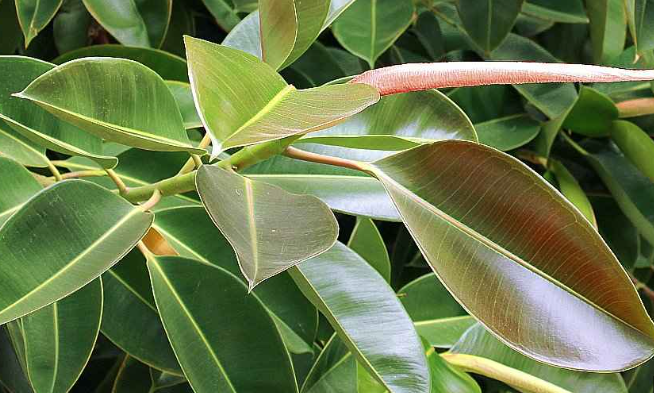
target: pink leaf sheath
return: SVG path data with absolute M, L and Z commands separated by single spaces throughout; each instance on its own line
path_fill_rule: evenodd
M 450 62 L 446 63 L 415 63 L 393 66 L 367 71 L 352 79 L 350 83 L 364 83 L 377 88 L 382 96 L 392 94 L 439 88 L 503 84 L 550 83 L 557 82 L 600 82 L 645 81 L 654 80 L 654 70 L 632 70 L 589 65 L 575 64 L 520 62 Z

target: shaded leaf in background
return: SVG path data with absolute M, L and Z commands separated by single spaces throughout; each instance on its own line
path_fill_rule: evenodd
M 58 12 L 53 21 L 53 32 L 55 44 L 59 53 L 64 53 L 84 47 L 89 43 L 88 31 L 92 21 L 92 18 L 84 5 L 82 0 L 64 0 L 59 12 Z
M 522 12 L 527 15 L 542 19 L 548 20 L 553 22 L 568 23 L 588 23 L 588 19 L 585 12 L 582 0 L 527 0 L 523 7 Z
M 128 46 L 149 47 L 158 48 L 163 41 L 172 12 L 172 0 L 129 0 L 116 3 L 99 0 L 83 0 L 86 7 L 96 20 L 113 36 L 122 44 Z
M 0 172 L 4 180 L 0 184 L 0 227 L 6 221 L 28 201 L 32 196 L 41 191 L 42 187 L 27 169 L 11 159 L 0 157 Z
M 24 317 L 20 320 L 25 346 L 25 355 L 27 372 L 35 393 L 65 393 L 69 391 L 81 374 L 88 362 L 98 337 L 102 315 L 103 296 L 101 279 L 98 278 L 67 297 Z
M 88 58 L 70 61 L 45 73 L 33 81 L 18 96 L 36 103 L 56 116 L 104 139 L 147 150 L 164 151 L 187 151 L 201 154 L 204 150 L 192 147 L 184 128 L 181 115 L 172 94 L 158 74 L 137 62 L 131 60 L 104 58 Z M 104 94 L 98 96 L 98 90 Z
M 591 196 L 590 199 L 593 207 L 596 214 L 600 233 L 621 263 L 627 270 L 631 270 L 639 256 L 639 235 L 637 230 L 627 217 L 623 213 L 613 198 L 609 196 Z
M 414 8 L 411 0 L 357 0 L 338 17 L 332 28 L 334 35 L 341 45 L 349 51 L 367 61 L 372 69 L 378 57 L 387 50 L 408 27 L 413 18 Z
M 457 302 L 433 273 L 429 273 L 414 280 L 398 290 L 398 295 L 404 307 L 413 321 L 418 334 L 429 342 L 431 346 L 442 348 L 450 348 L 468 328 L 476 322 Z
M 13 347 L 9 332 L 9 325 L 0 327 L 0 387 L 6 387 L 9 393 L 34 393 L 24 372 L 18 357 Z
M 409 318 L 395 294 L 382 277 L 367 262 L 341 243 L 337 243 L 330 250 L 289 270 L 293 278 L 303 292 L 329 320 L 331 324 L 348 347 L 367 370 L 392 393 L 404 393 L 415 392 L 428 393 L 430 389 L 429 372 L 422 346 Z
M 171 17 L 164 41 L 163 42 L 160 47 L 161 50 L 172 53 L 178 56 L 185 56 L 185 50 L 183 36 L 188 35 L 192 36 L 196 34 L 196 25 L 193 10 L 190 5 L 184 2 L 177 1 L 173 1 L 173 5 Z
M 654 49 L 654 23 L 654 1 L 650 0 L 624 0 L 630 33 L 639 54 L 642 54 L 649 50 Z
M 248 295 L 248 287 L 234 275 L 219 267 L 180 257 L 158 257 L 147 260 L 156 302 L 169 338 L 182 368 L 194 391 L 198 393 L 261 391 L 285 393 L 298 392 L 290 357 L 272 318 L 257 297 Z M 207 296 L 197 297 L 196 293 L 202 293 Z
M 390 277 L 391 271 L 390 260 L 387 249 L 381 234 L 375 224 L 371 219 L 358 217 L 354 228 L 347 244 L 349 248 L 356 252 L 362 257 L 382 275 L 386 281 L 390 283 Z
M 654 142 L 646 132 L 634 124 L 626 121 L 614 121 L 612 125 L 610 132 L 611 139 L 614 141 L 626 158 L 654 183 L 654 163 L 651 158 L 654 157 Z
M 508 366 L 530 374 L 576 393 L 592 393 L 600 391 L 606 392 L 625 393 L 626 389 L 623 381 L 619 374 L 600 374 L 574 371 L 550 366 L 535 361 L 524 356 L 505 345 L 484 329 L 483 325 L 477 324 L 469 329 L 450 351 L 454 353 L 467 354 L 487 358 Z
M 481 123 L 475 124 L 475 129 L 477 133 L 480 143 L 490 146 L 502 151 L 506 151 L 514 149 L 524 145 L 535 139 L 541 129 L 538 122 L 532 119 L 528 115 L 522 114 L 517 114 L 488 121 Z
M 558 160 L 550 159 L 548 163 L 549 170 L 555 175 L 560 191 L 582 214 L 596 229 L 597 227 L 597 222 L 593 208 L 586 194 L 570 171 Z
M 275 186 L 260 182 L 214 167 L 203 166 L 199 170 L 196 178 L 197 188 L 205 208 L 214 222 L 236 251 L 241 271 L 246 278 L 251 289 L 262 281 L 279 273 L 302 261 L 324 252 L 334 244 L 338 235 L 338 224 L 328 206 L 315 197 L 291 194 Z
M 4 38 L 0 42 L 0 55 L 14 54 L 18 46 L 20 45 L 22 36 L 15 6 L 15 1 L 11 0 L 2 0 L 0 3 L 0 36 Z
M 426 353 L 431 375 L 431 393 L 482 393 L 481 388 L 473 378 L 466 373 L 447 363 L 432 347 L 429 342 L 423 338 L 422 340 Z
M 236 12 L 230 4 L 230 0 L 202 0 L 204 4 L 215 19 L 217 24 L 224 30 L 228 32 L 232 30 L 241 20 Z
M 235 28 L 231 30 L 227 37 L 223 40 L 222 45 L 232 48 L 237 49 L 250 54 L 262 60 L 262 51 L 260 39 L 259 11 L 254 11 L 244 18 Z
M 0 323 L 5 323 L 51 304 L 80 288 L 99 276 L 108 269 L 133 247 L 145 234 L 153 219 L 152 214 L 144 212 L 106 189 L 88 182 L 71 180 L 57 183 L 32 198 L 0 228 L 0 253 L 3 257 L 3 262 L 0 266 L 0 279 L 5 283 L 0 290 Z M 38 237 L 39 243 L 31 242 Z
M 36 36 L 52 19 L 62 5 L 63 0 L 53 0 L 49 1 L 35 0 L 15 0 L 18 19 L 25 38 L 25 48 Z
M 518 160 L 490 148 L 464 141 L 444 141 L 417 147 L 373 163 L 369 168 L 384 184 L 425 257 L 444 284 L 464 307 L 512 347 L 540 361 L 570 368 L 607 371 L 622 370 L 643 362 L 654 354 L 654 324 L 648 316 L 630 279 L 599 235 L 583 216 L 546 182 Z
M 617 56 L 621 53 L 624 47 L 626 38 L 626 18 L 625 13 L 624 0 L 596 0 L 586 2 L 586 7 L 588 16 L 590 23 L 590 35 L 593 51 L 593 59 L 595 64 L 606 64 L 608 60 Z
M 619 114 L 617 108 L 608 96 L 590 87 L 582 86 L 579 93 L 577 100 L 565 119 L 562 126 L 576 133 L 591 137 L 597 137 L 608 136 L 613 122 L 618 119 Z
M 470 37 L 484 52 L 489 53 L 494 49 L 504 40 L 511 30 L 522 7 L 524 0 L 457 0 L 457 7 L 458 13 L 466 31 Z
M 297 90 L 288 84 L 269 66 L 251 55 L 223 46 L 187 37 L 186 42 L 193 93 L 203 123 L 211 135 L 215 155 L 228 148 L 281 139 L 285 137 L 315 131 L 335 125 L 378 101 L 379 95 L 375 88 L 361 84 L 336 85 L 304 90 Z
M 4 77 L 3 82 L 0 86 L 0 118 L 15 131 L 35 144 L 64 154 L 84 156 L 94 160 L 103 167 L 112 168 L 117 164 L 116 158 L 103 155 L 101 139 L 85 132 L 76 127 L 58 119 L 46 111 L 34 104 L 12 96 L 29 85 L 36 78 L 48 71 L 53 69 L 54 65 L 31 58 L 15 56 L 2 56 L 0 60 L 0 72 Z
M 73 60 L 86 57 L 105 57 L 129 59 L 141 63 L 156 72 L 165 80 L 174 80 L 188 83 L 187 63 L 184 59 L 175 55 L 160 50 L 147 48 L 131 47 L 119 45 L 108 44 L 106 45 L 95 45 L 82 48 L 69 52 L 60 56 L 53 60 L 53 63 L 60 65 Z
M 112 393 L 192 393 L 193 391 L 189 384 L 185 381 L 184 377 L 175 376 L 157 371 L 150 368 L 146 365 L 129 356 L 126 356 L 121 364 L 113 384 Z
M 0 119 L 0 156 L 9 158 L 14 160 L 25 166 L 38 167 L 44 167 L 48 166 L 48 160 L 46 156 L 45 149 L 15 131 L 7 124 Z
M 193 98 L 190 84 L 176 81 L 166 81 L 167 86 L 173 95 L 182 116 L 184 127 L 187 129 L 198 128 L 203 126 L 200 118 L 197 112 Z

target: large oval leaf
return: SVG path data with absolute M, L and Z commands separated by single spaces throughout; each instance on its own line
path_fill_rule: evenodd
M 316 197 L 291 194 L 277 187 L 266 183 L 254 181 L 234 173 L 229 172 L 216 167 L 204 166 L 198 170 L 196 181 L 197 188 L 205 208 L 216 225 L 234 248 L 236 252 L 241 270 L 248 282 L 251 289 L 264 280 L 286 270 L 294 265 L 329 249 L 335 243 L 338 233 L 338 224 L 333 214 L 325 204 Z
M 186 36 L 187 55 L 189 62 L 189 73 L 196 105 L 203 123 L 211 136 L 215 155 L 223 150 L 315 131 L 335 125 L 378 101 L 379 95 L 376 89 L 360 84 L 328 86 L 300 91 L 289 85 L 269 66 L 252 55 L 227 47 L 192 38 Z
M 123 260 L 103 274 L 104 292 L 104 309 L 101 329 L 103 334 L 117 346 L 130 355 L 143 363 L 160 370 L 177 374 L 182 373 L 168 340 L 158 312 L 156 308 L 145 260 L 137 250 L 132 250 Z
M 334 35 L 341 45 L 349 51 L 367 61 L 372 69 L 378 57 L 390 47 L 409 26 L 413 18 L 414 6 L 411 0 L 358 0 L 345 10 L 334 23 L 332 28 Z
M 654 325 L 648 316 L 629 277 L 599 235 L 585 218 L 552 187 L 518 160 L 485 146 L 463 141 L 444 141 L 418 147 L 376 162 L 369 168 L 384 184 L 423 254 L 441 280 L 467 310 L 510 346 L 527 355 L 543 362 L 575 369 L 610 371 L 626 369 L 649 359 L 654 353 Z
M 328 319 L 341 338 L 371 374 L 392 393 L 404 393 L 415 392 L 428 393 L 430 389 L 429 370 L 420 340 L 409 318 L 395 294 L 381 276 L 371 266 L 355 253 L 341 243 L 337 243 L 334 247 L 319 256 L 298 265 L 289 271 L 302 291 Z
M 44 148 L 36 144 L 15 131 L 6 123 L 0 119 L 0 156 L 8 157 L 26 166 L 39 167 L 48 167 L 48 160 Z
M 451 352 L 478 356 L 490 359 L 547 381 L 575 393 L 584 393 L 605 392 L 626 393 L 626 388 L 619 374 L 601 374 L 581 372 L 552 367 L 532 360 L 509 348 L 489 333 L 481 325 L 477 324 L 469 329 L 461 338 L 451 350 Z
M 199 393 L 260 391 L 286 393 L 298 391 L 290 358 L 272 318 L 258 299 L 248 295 L 248 287 L 234 275 L 219 267 L 180 257 L 158 257 L 147 260 L 157 306 L 176 355 L 185 374 L 195 392 Z
M 102 138 L 146 150 L 204 152 L 204 150 L 195 148 L 191 145 L 183 125 L 182 118 L 174 98 L 162 79 L 153 71 L 137 62 L 123 59 L 99 58 L 86 58 L 69 62 L 55 68 L 37 78 L 17 96 L 35 102 L 58 117 Z
M 14 213 L 20 209 L 27 200 L 40 191 L 42 187 L 29 171 L 11 159 L 0 157 L 0 226 L 11 217 Z
M 81 289 L 63 299 L 26 316 L 21 319 L 25 350 L 26 365 L 28 376 L 35 393 L 67 393 L 77 380 L 87 364 L 95 345 L 101 323 L 103 299 L 101 279 L 96 279 Z
M 45 28 L 55 15 L 62 4 L 64 0 L 15 0 L 17 14 L 19 22 L 25 38 L 25 46 L 26 48 L 29 44 L 43 28 Z
M 0 90 L 0 116 L 10 127 L 33 143 L 64 154 L 75 156 L 82 156 L 92 159 L 102 166 L 108 168 L 114 167 L 118 161 L 114 158 L 102 155 L 102 143 L 101 139 L 87 133 L 72 125 L 58 119 L 33 103 L 11 96 L 26 87 L 36 78 L 53 69 L 54 65 L 35 59 L 16 56 L 1 56 L 0 61 L 0 72 L 4 77 Z
M 168 209 L 158 212 L 154 227 L 181 256 L 190 258 L 221 267 L 236 275 L 241 276 L 234 250 L 213 223 L 202 207 L 181 207 Z M 267 280 L 251 292 L 258 297 L 273 317 L 286 343 L 295 342 L 295 347 L 289 347 L 289 351 L 295 353 L 299 351 L 307 351 L 314 340 L 318 323 L 317 312 L 315 308 L 302 294 L 287 274 L 282 273 Z
M 0 279 L 4 284 L 0 290 L 0 325 L 46 306 L 64 297 L 85 285 L 102 274 L 131 249 L 143 237 L 153 220 L 152 214 L 143 211 L 103 188 L 92 183 L 76 180 L 59 182 L 33 197 L 0 228 Z

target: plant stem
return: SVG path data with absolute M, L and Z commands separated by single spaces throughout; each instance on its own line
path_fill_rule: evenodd
M 288 146 L 283 154 L 291 158 L 305 161 L 325 164 L 347 168 L 365 172 L 367 172 L 367 170 L 364 163 L 332 156 L 327 156 L 305 151 Z
M 63 178 L 61 174 L 54 164 L 49 160 L 47 160 L 47 164 L 49 169 L 53 175 L 56 181 L 60 181 L 64 179 Z
M 71 172 L 63 174 L 62 175 L 62 179 L 69 179 L 89 177 L 101 177 L 106 175 L 106 172 L 101 170 L 84 170 L 82 171 Z
M 619 118 L 628 118 L 641 116 L 650 115 L 654 114 L 654 98 L 640 98 L 625 101 L 617 103 L 616 106 L 619 112 Z
M 121 195 L 127 193 L 128 189 L 128 188 L 122 180 L 118 175 L 113 169 L 105 169 L 105 171 L 109 177 L 116 185 Z
M 194 168 L 199 167 L 196 162 L 193 155 L 192 155 L 183 166 L 178 173 L 178 176 L 192 171 Z M 198 146 L 200 148 L 207 148 L 211 144 L 211 140 L 209 132 L 206 132 Z
M 445 353 L 440 356 L 451 364 L 467 372 L 471 372 L 489 377 L 505 383 L 521 391 L 526 391 L 534 393 L 571 393 L 571 392 L 544 380 L 538 378 L 519 370 L 504 365 L 489 359 L 470 355 L 462 354 Z
M 161 192 L 157 189 L 155 189 L 151 196 L 147 201 L 140 205 L 140 207 L 143 211 L 147 211 L 152 209 L 157 204 L 158 204 L 162 197 Z

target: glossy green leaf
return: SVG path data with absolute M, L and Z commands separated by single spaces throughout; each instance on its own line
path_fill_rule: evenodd
M 481 388 L 473 378 L 466 373 L 459 370 L 445 361 L 432 347 L 423 337 L 423 345 L 425 349 L 431 375 L 431 393 L 481 393 Z
M 375 224 L 371 219 L 358 217 L 347 245 L 350 249 L 356 252 L 362 257 L 381 274 L 387 282 L 390 282 L 391 267 L 390 260 L 387 249 L 381 234 Z
M 301 393 L 314 393 L 331 389 L 337 392 L 343 391 L 352 391 L 354 386 L 356 386 L 356 360 L 351 355 L 348 348 L 340 338 L 335 334 L 333 334 L 320 353 L 307 376 L 300 390 Z
M 192 36 L 196 34 L 196 28 L 195 15 L 190 5 L 185 2 L 173 1 L 172 14 L 165 38 L 160 48 L 164 51 L 180 56 L 185 56 L 184 37 L 186 35 L 190 35 Z
M 349 51 L 367 61 L 372 69 L 378 57 L 389 48 L 408 27 L 413 18 L 414 8 L 412 0 L 357 0 L 338 17 L 332 28 L 334 35 L 341 45 Z
M 19 22 L 25 38 L 25 47 L 27 47 L 32 40 L 52 19 L 62 5 L 63 0 L 16 0 L 16 9 Z
M 585 3 L 590 25 L 590 35 L 593 52 L 593 58 L 595 63 L 602 64 L 606 64 L 608 60 L 619 55 L 623 50 L 626 38 L 626 20 L 624 2 L 623 0 L 598 0 Z
M 594 143 L 587 143 L 583 145 L 585 149 L 584 153 L 587 160 L 595 170 L 611 193 L 623 212 L 638 229 L 643 237 L 647 239 L 650 243 L 654 243 L 654 206 L 650 202 L 654 196 L 654 183 L 637 170 L 638 169 L 622 155 L 613 149 L 607 148 Z
M 556 118 L 566 111 L 577 100 L 577 95 L 573 84 L 541 84 L 535 85 L 517 85 L 513 87 L 527 99 L 527 100 L 551 119 Z M 557 62 L 558 60 L 532 40 L 514 34 L 510 34 L 499 47 L 490 54 L 490 59 L 494 61 L 526 61 Z
M 83 0 L 87 9 L 100 24 L 122 44 L 127 46 L 150 47 L 158 48 L 163 42 L 172 10 L 172 0 L 128 0 L 117 3 L 100 0 Z
M 457 0 L 457 10 L 463 25 L 468 35 L 482 50 L 488 53 L 494 49 L 504 40 L 511 30 L 522 7 L 524 0 L 485 0 L 481 1 L 469 0 Z
M 108 140 L 148 150 L 167 151 L 187 151 L 200 154 L 203 150 L 192 147 L 183 126 L 181 115 L 173 96 L 161 78 L 152 70 L 134 61 L 122 59 L 89 58 L 71 61 L 55 68 L 38 77 L 16 96 L 35 102 L 58 117 L 74 124 L 93 134 Z M 102 91 L 102 99 L 98 99 L 97 90 Z
M 617 120 L 619 116 L 618 110 L 609 97 L 598 91 L 588 87 L 582 86 L 577 100 L 563 123 L 563 127 L 572 131 L 586 136 L 593 137 L 608 136 L 613 121 Z
M 527 0 L 523 7 L 522 12 L 526 15 L 555 22 L 566 23 L 588 23 L 588 18 L 585 12 L 582 0 Z
M 182 116 L 184 127 L 187 129 L 197 128 L 202 127 L 202 122 L 197 112 L 193 98 L 190 84 L 176 81 L 166 81 L 167 86 L 173 95 Z
M 591 196 L 590 199 L 597 218 L 600 233 L 623 266 L 629 271 L 633 268 L 639 256 L 640 238 L 637 230 L 631 222 L 624 214 L 613 198 L 609 196 Z
M 158 212 L 154 227 L 180 255 L 224 268 L 235 275 L 241 276 L 236 256 L 232 248 L 212 222 L 204 209 L 200 207 L 185 207 L 168 209 Z M 287 274 L 283 273 L 269 279 L 254 289 L 252 293 L 260 299 L 274 319 L 286 343 L 294 343 L 294 348 L 289 348 L 290 352 L 306 351 L 314 340 L 318 322 L 316 309 L 301 293 Z
M 25 204 L 27 200 L 40 191 L 42 187 L 32 175 L 29 171 L 16 162 L 10 159 L 0 157 L 0 192 L 0 226 Z
M 284 68 L 292 63 L 305 52 L 317 37 L 321 31 L 328 14 L 331 2 L 327 0 L 261 0 L 259 4 L 259 11 L 261 31 L 261 43 L 263 60 L 275 69 Z
M 112 393 L 192 393 L 193 391 L 189 384 L 185 381 L 184 377 L 176 376 L 158 371 L 152 369 L 130 356 L 125 356 L 113 382 Z
M 5 285 L 0 289 L 0 325 L 46 306 L 68 295 L 101 275 L 133 247 L 140 240 L 152 223 L 153 216 L 141 210 L 105 189 L 89 182 L 72 180 L 60 182 L 33 197 L 0 228 L 0 252 L 3 262 L 0 266 L 0 278 Z M 39 242 L 32 242 L 37 237 Z
M 652 23 L 654 20 L 654 2 L 651 0 L 624 0 L 630 32 L 639 54 L 644 53 L 649 50 L 654 49 L 654 26 Z
M 490 146 L 502 151 L 508 151 L 522 146 L 530 142 L 537 136 L 541 129 L 539 123 L 524 114 L 517 114 L 488 121 L 476 124 L 475 127 L 480 143 Z
M 250 55 L 227 47 L 187 37 L 186 41 L 193 94 L 205 127 L 211 134 L 215 155 L 224 149 L 257 143 L 315 131 L 335 125 L 378 101 L 379 93 L 372 87 L 362 84 L 335 85 L 303 90 L 297 90 L 288 84 L 269 66 Z
M 328 15 L 323 26 L 323 30 L 330 26 L 343 12 L 355 2 L 355 0 L 330 0 L 330 6 Z
M 555 176 L 561 193 L 573 204 L 592 225 L 597 229 L 597 221 L 591 204 L 586 194 L 570 171 L 559 161 L 552 159 L 548 160 L 549 168 Z
M 549 366 L 526 357 L 506 346 L 486 331 L 482 325 L 478 324 L 468 330 L 457 344 L 452 348 L 450 352 L 466 354 L 487 358 L 516 369 L 522 371 L 576 393 L 610 392 L 625 393 L 626 388 L 619 374 L 601 374 L 573 371 Z
M 117 264 L 103 275 L 104 293 L 104 308 L 102 325 L 101 329 L 103 334 L 117 346 L 134 358 L 141 362 L 157 369 L 177 374 L 182 373 L 168 340 L 158 312 L 156 308 L 145 260 L 139 251 L 133 250 Z
M 346 121 L 333 127 L 313 133 L 303 138 L 299 142 L 317 143 L 352 148 L 358 150 L 341 150 L 350 154 L 334 154 L 346 158 L 369 161 L 393 154 L 385 151 L 402 150 L 413 147 L 421 143 L 450 139 L 460 139 L 477 141 L 477 134 L 466 114 L 448 98 L 443 94 L 435 90 L 398 94 L 384 97 L 376 104 L 353 116 Z M 362 149 L 379 151 L 373 152 L 359 151 Z
M 38 167 L 48 167 L 48 160 L 45 154 L 45 148 L 39 146 L 15 131 L 8 125 L 4 122 L 0 120 L 0 156 L 10 158 L 25 166 Z
M 373 268 L 354 252 L 339 242 L 332 249 L 310 260 L 303 262 L 289 271 L 302 291 L 328 319 L 341 338 L 371 374 L 392 393 L 407 392 L 421 392 L 428 393 L 430 389 L 429 373 L 421 343 L 406 312 L 392 290 L 384 280 Z
M 231 5 L 229 0 L 203 0 L 203 2 L 218 24 L 222 29 L 229 32 L 241 21 L 235 9 Z
M 81 0 L 64 0 L 59 11 L 53 20 L 53 36 L 58 53 L 64 53 L 84 47 L 88 44 L 88 30 L 93 19 Z
M 106 44 L 108 45 L 95 45 L 82 48 L 62 55 L 53 60 L 54 63 L 59 65 L 73 60 L 88 57 L 106 57 L 127 59 L 136 61 L 148 67 L 160 75 L 164 80 L 172 80 L 188 82 L 187 66 L 185 60 L 175 55 L 156 49 L 133 47 L 118 45 Z
M 463 141 L 445 141 L 417 147 L 373 163 L 370 168 L 385 186 L 426 259 L 441 280 L 468 312 L 483 323 L 512 348 L 540 361 L 570 368 L 607 371 L 622 370 L 644 362 L 654 354 L 654 324 L 647 315 L 630 279 L 596 231 L 580 213 L 546 182 L 518 160 L 485 146 Z M 546 345 L 555 337 L 556 345 Z M 521 310 L 517 314 L 508 310 Z
M 450 348 L 470 326 L 476 323 L 457 302 L 433 273 L 429 273 L 414 280 L 398 290 L 398 296 L 412 320 L 419 335 L 427 340 L 432 346 L 440 348 Z
M 247 16 L 235 27 L 229 33 L 222 43 L 222 45 L 232 48 L 237 49 L 250 54 L 262 60 L 262 52 L 260 34 L 259 13 L 258 11 L 254 11 Z
M 302 261 L 324 252 L 335 243 L 338 233 L 338 224 L 328 206 L 315 197 L 311 196 L 291 194 L 275 186 L 265 183 L 252 180 L 232 172 L 225 171 L 216 167 L 203 166 L 198 171 L 196 181 L 198 192 L 207 211 L 215 224 L 235 249 L 241 271 L 247 280 L 251 289 L 264 280 L 284 271 Z
M 158 257 L 147 260 L 156 302 L 169 338 L 182 368 L 194 391 L 198 393 L 223 391 L 228 392 L 264 391 L 285 393 L 298 392 L 290 357 L 272 319 L 261 302 L 255 296 L 248 296 L 248 287 L 235 276 L 222 268 L 179 257 Z M 252 378 L 253 374 L 266 378 Z
M 114 167 L 118 161 L 114 158 L 102 155 L 102 148 L 101 139 L 84 132 L 76 127 L 58 119 L 36 105 L 12 96 L 26 87 L 36 78 L 53 69 L 53 65 L 34 59 L 16 56 L 2 56 L 0 60 L 0 72 L 5 78 L 0 88 L 0 118 L 16 132 L 34 144 L 62 153 L 74 156 L 78 155 L 92 159 L 102 166 L 108 168 Z
M 612 125 L 610 133 L 612 139 L 620 149 L 628 160 L 642 172 L 646 176 L 654 182 L 654 163 L 651 158 L 654 157 L 654 142 L 646 132 L 634 124 L 626 121 L 615 121 Z
M 69 391 L 80 376 L 90 357 L 98 335 L 102 316 L 102 280 L 96 279 L 81 289 L 68 296 L 21 319 L 21 323 L 24 340 L 27 372 L 35 393 L 65 393 Z

